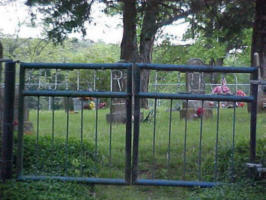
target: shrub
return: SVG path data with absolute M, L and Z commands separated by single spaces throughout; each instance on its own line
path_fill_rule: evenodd
M 249 142 L 241 142 L 236 145 L 234 152 L 234 166 L 233 175 L 232 172 L 230 158 L 232 154 L 232 149 L 221 149 L 218 156 L 219 160 L 218 170 L 220 174 L 219 179 L 223 183 L 216 187 L 204 189 L 198 189 L 193 192 L 189 199 L 192 200 L 222 200 L 226 199 L 231 200 L 254 200 L 252 199 L 261 200 L 265 200 L 265 192 L 263 182 L 260 182 L 248 179 L 247 174 L 247 168 L 244 164 L 249 161 Z M 256 154 L 257 163 L 262 163 L 265 167 L 266 161 L 265 157 L 266 151 L 266 138 L 262 138 L 257 140 L 257 156 Z M 210 160 L 204 164 L 204 170 L 209 174 L 213 174 L 213 168 L 207 167 L 212 164 L 213 160 Z M 232 174 L 235 182 L 236 183 L 228 183 L 233 180 L 231 178 Z
M 223 185 L 212 188 L 196 190 L 197 191 L 193 192 L 189 199 L 190 200 L 264 200 L 265 198 L 265 194 L 264 189 L 262 186 L 254 185 L 248 182 L 240 182 L 242 183 L 228 184 L 223 184 Z
M 242 180 L 245 176 L 246 178 L 248 173 L 248 169 L 245 165 L 245 163 L 249 162 L 249 156 L 250 150 L 249 143 L 246 141 L 236 144 L 234 151 L 234 155 L 233 164 L 234 168 L 232 170 L 232 148 L 228 148 L 224 147 L 219 150 L 218 157 L 218 169 L 217 169 L 219 173 L 218 180 L 223 181 L 232 180 L 232 177 L 235 181 L 239 181 Z M 266 163 L 266 157 L 265 159 L 266 152 L 266 138 L 261 138 L 257 140 L 256 145 L 256 163 L 260 163 L 264 165 L 265 167 Z M 210 175 L 209 180 L 212 180 L 212 176 L 214 172 L 214 168 L 209 166 L 213 166 L 213 159 L 209 158 L 204 164 L 203 166 L 204 174 L 208 174 Z
M 70 138 L 67 146 L 65 143 L 65 139 L 61 138 L 55 138 L 53 143 L 51 137 L 40 137 L 38 141 L 38 145 L 36 145 L 36 138 L 30 135 L 26 135 L 24 138 L 24 153 L 23 158 L 24 174 L 28 175 L 32 175 L 65 176 L 63 175 L 72 176 L 80 176 L 82 175 L 86 177 L 95 176 L 99 168 L 100 154 L 96 155 L 95 156 L 93 146 L 86 142 L 81 145 L 80 141 L 74 138 Z M 87 185 L 75 183 L 63 182 L 51 180 L 41 181 L 35 181 L 17 182 L 14 180 L 10 180 L 4 183 L 0 183 L 0 200 L 52 200 L 56 199 L 65 200 L 73 199 L 72 200 L 92 199 L 90 189 Z M 14 148 L 14 161 L 16 156 L 16 148 Z M 16 163 L 14 162 L 14 171 Z
M 40 137 L 38 141 L 38 145 L 36 145 L 36 141 L 35 137 L 31 136 L 25 136 L 24 139 L 24 156 L 23 154 L 24 170 L 25 174 L 49 175 L 64 176 L 62 175 L 73 176 L 78 176 L 82 175 L 88 177 L 95 175 L 97 173 L 99 164 L 99 154 L 97 157 L 95 154 L 92 145 L 86 142 L 81 145 L 80 141 L 74 138 L 70 138 L 66 145 L 65 139 L 61 138 L 55 138 L 53 142 L 50 136 Z
M 28 182 L 16 182 L 15 180 L 11 180 L 4 183 L 0 183 L 0 199 L 3 200 L 53 200 L 57 199 L 64 200 L 85 200 L 93 199 L 91 193 L 91 188 L 86 185 L 79 184 L 75 183 L 59 182 L 50 180 L 46 181 Z

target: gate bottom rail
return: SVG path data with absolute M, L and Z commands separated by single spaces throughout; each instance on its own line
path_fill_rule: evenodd
M 37 181 L 54 180 L 63 181 L 76 182 L 80 183 L 97 184 L 116 185 L 128 185 L 128 183 L 123 179 L 106 178 L 102 178 L 84 177 L 77 177 L 59 176 L 21 176 L 16 179 L 19 181 L 28 181 L 26 180 Z
M 173 180 L 155 179 L 152 180 L 148 179 L 139 179 L 133 184 L 138 185 L 156 186 L 174 186 L 189 187 L 193 187 L 208 188 L 220 185 L 222 183 L 217 182 L 213 182 L 195 181 L 189 181 Z
M 130 185 L 132 184 L 127 183 L 124 179 L 102 178 L 82 177 L 77 177 L 57 176 L 21 176 L 16 179 L 19 181 L 41 181 L 50 180 L 65 181 L 82 183 L 93 184 L 114 185 Z M 192 181 L 173 180 L 155 179 L 151 180 L 147 179 L 140 179 L 135 182 L 132 185 L 154 186 L 174 186 L 189 187 L 193 187 L 208 188 L 220 185 L 222 184 L 218 182 Z

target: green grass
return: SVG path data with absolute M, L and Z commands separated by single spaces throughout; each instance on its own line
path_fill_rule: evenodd
M 169 140 L 169 113 L 166 108 L 160 108 L 157 113 L 155 140 L 155 157 L 153 157 L 153 122 L 145 123 L 141 123 L 139 143 L 139 170 L 140 178 L 151 178 L 153 173 L 155 178 L 164 178 L 194 180 L 198 178 L 199 170 L 198 160 L 199 154 L 200 120 L 188 121 L 186 156 L 186 176 L 183 178 L 184 166 L 184 133 L 185 121 L 180 119 L 179 112 L 173 112 L 172 121 L 170 146 L 168 146 Z M 97 149 L 100 153 L 102 167 L 100 171 L 97 175 L 98 177 L 113 178 L 123 178 L 124 174 L 125 160 L 125 124 L 112 124 L 112 134 L 111 155 L 110 152 L 110 126 L 105 119 L 109 109 L 99 110 L 99 115 L 97 141 Z M 212 163 L 212 168 L 214 167 L 216 132 L 216 114 L 214 111 L 214 118 L 203 121 L 203 128 L 201 153 L 202 167 L 205 162 Z M 223 149 L 229 149 L 232 147 L 233 117 L 233 109 L 220 109 L 220 116 L 218 152 Z M 245 108 L 238 108 L 236 115 L 236 126 L 235 143 L 241 143 L 249 140 L 249 115 Z M 95 121 L 95 111 L 84 111 L 84 117 L 83 140 L 88 142 L 94 146 L 94 151 L 96 151 L 95 130 L 96 132 Z M 63 110 L 55 111 L 55 137 L 66 139 L 66 134 L 67 116 Z M 39 137 L 51 135 L 51 111 L 40 111 L 40 118 Z M 81 138 L 80 123 L 80 114 L 71 113 L 69 119 L 69 138 L 75 138 L 79 140 Z M 259 114 L 257 139 L 263 137 L 263 131 L 266 127 L 263 116 Z M 37 119 L 37 112 L 33 111 L 30 114 L 30 120 L 33 122 L 35 130 L 32 136 L 36 135 Z M 201 169 L 202 177 L 211 175 L 206 173 L 208 170 Z M 144 117 L 148 111 L 144 110 Z M 168 164 L 167 157 L 171 157 Z M 167 148 L 170 147 L 170 156 Z M 214 180 L 210 178 L 207 180 Z
M 207 181 L 214 181 L 213 170 L 214 172 L 216 129 L 216 111 L 214 110 L 214 115 L 212 119 L 203 120 L 202 149 L 201 157 L 202 159 L 200 172 L 198 161 L 199 152 L 200 120 L 188 121 L 186 161 L 186 174 L 184 177 L 184 134 L 185 120 L 180 120 L 179 112 L 173 112 L 172 121 L 170 147 L 170 155 L 168 154 L 169 132 L 169 113 L 165 107 L 159 107 L 157 114 L 155 141 L 155 159 L 153 156 L 153 121 L 146 123 L 141 123 L 139 145 L 139 178 L 151 178 L 154 172 L 154 178 L 165 179 L 188 180 L 198 180 L 198 174 L 201 173 L 202 180 Z M 60 156 L 34 153 L 33 157 L 36 162 L 32 162 L 32 168 L 38 168 L 38 170 L 25 170 L 26 174 L 43 175 L 49 175 L 49 171 L 42 169 L 51 168 L 50 164 L 61 158 L 61 162 L 57 163 L 58 169 L 54 171 L 52 175 L 61 175 L 62 171 L 69 176 L 82 176 L 87 177 L 91 175 L 98 177 L 109 178 L 123 178 L 125 165 L 125 124 L 112 124 L 112 146 L 110 155 L 110 125 L 106 121 L 106 115 L 110 111 L 107 109 L 101 109 L 99 115 L 97 141 L 97 150 L 96 143 L 95 111 L 91 110 L 84 111 L 82 139 L 80 126 L 81 120 L 80 113 L 77 114 L 71 113 L 69 117 L 69 130 L 68 134 L 69 138 L 67 146 L 63 145 L 59 154 Z M 216 199 L 214 198 L 204 198 L 209 195 L 214 197 L 213 193 L 218 193 L 223 191 L 229 194 L 234 192 L 235 188 L 230 191 L 230 187 L 221 188 L 216 190 L 200 190 L 170 187 L 116 186 L 95 186 L 96 199 L 196 199 L 195 195 L 201 197 L 200 199 Z M 230 173 L 232 156 L 233 109 L 220 109 L 220 117 L 218 151 L 218 175 L 217 180 L 222 181 L 226 181 Z M 246 108 L 237 108 L 236 113 L 236 126 L 235 143 L 236 147 L 234 152 L 235 164 L 236 168 L 242 167 L 248 159 L 249 124 L 250 118 Z M 44 140 L 52 149 L 52 113 L 49 111 L 40 110 L 40 124 L 38 132 L 40 140 Z M 67 123 L 67 118 L 66 114 L 62 109 L 55 112 L 55 122 L 54 137 L 62 143 L 66 143 Z M 266 114 L 258 114 L 257 139 L 265 142 L 266 118 Z M 36 110 L 30 110 L 30 119 L 33 123 L 34 129 L 33 134 L 26 137 L 33 139 L 34 144 L 37 133 L 37 114 Z M 89 147 L 88 154 L 75 154 L 71 149 L 72 146 L 83 146 L 85 142 Z M 67 160 L 65 152 L 67 152 L 71 158 L 78 158 L 75 162 L 70 163 L 69 167 L 74 170 L 63 171 Z M 260 161 L 265 162 L 265 145 L 260 143 L 261 152 L 259 157 Z M 83 185 L 74 184 L 84 196 L 88 192 Z M 92 173 L 80 173 L 86 168 L 90 171 L 90 166 L 97 166 L 97 170 Z M 87 166 L 84 158 L 90 153 L 97 159 L 91 159 Z M 40 167 L 37 161 L 46 160 Z M 145 117 L 149 111 L 143 109 Z M 241 179 L 244 174 L 236 174 Z M 37 148 L 33 143 L 32 148 Z M 169 166 L 167 160 L 170 157 Z M 247 195 L 252 197 L 253 193 Z

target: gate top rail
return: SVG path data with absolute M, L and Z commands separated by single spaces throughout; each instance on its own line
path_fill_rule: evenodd
M 97 70 L 112 69 L 127 69 L 132 66 L 132 63 L 111 63 L 113 64 L 107 63 L 103 64 L 91 63 L 28 63 L 22 62 L 20 65 L 21 67 L 29 69 L 62 69 L 66 70 L 79 69 L 93 69 Z
M 27 90 L 22 92 L 23 96 L 43 96 L 62 97 L 88 97 L 107 98 L 125 98 L 131 95 L 130 93 L 124 92 L 102 92 L 104 91 L 96 92 L 82 91 L 78 91 L 66 90 L 68 91 L 62 90 Z
M 214 73 L 212 72 L 233 73 L 253 73 L 259 70 L 258 69 L 257 67 L 235 67 L 231 66 L 227 67 L 223 66 L 219 66 L 211 67 L 207 66 L 187 65 L 160 64 L 137 63 L 135 65 L 141 69 L 145 69 L 163 71 L 170 71 L 191 72 L 195 72 L 195 71 L 199 72 Z M 67 70 L 78 69 L 94 69 L 98 70 L 111 69 L 127 69 L 132 66 L 133 63 L 107 63 L 103 64 L 91 63 L 31 63 L 21 62 L 20 66 L 24 68 L 31 69 L 63 69 Z
M 135 64 L 141 69 L 145 69 L 163 71 L 172 71 L 191 72 L 196 72 L 194 71 L 201 72 L 211 73 L 214 72 L 233 73 L 253 73 L 257 71 L 258 70 L 257 67 L 235 67 L 231 66 L 227 67 L 223 66 L 216 66 L 212 67 L 208 66 L 192 65 L 182 65 L 162 64 L 152 64 L 140 63 Z
M 218 95 L 210 94 L 212 95 L 206 94 L 202 94 L 184 93 L 179 93 L 175 94 L 167 93 L 161 93 L 143 92 L 139 92 L 137 95 L 142 98 L 146 98 L 163 99 L 179 99 L 196 100 L 200 100 L 219 101 L 235 101 L 248 102 L 252 102 L 254 101 L 254 97 L 252 96 L 244 96 L 226 95 Z

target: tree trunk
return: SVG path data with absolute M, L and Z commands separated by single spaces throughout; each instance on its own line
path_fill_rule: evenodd
M 152 59 L 152 50 L 156 33 L 158 29 L 156 22 L 157 17 L 158 13 L 158 1 L 150 0 L 151 1 L 147 1 L 147 4 L 145 10 L 141 32 L 140 39 L 140 62 L 145 63 L 151 63 Z M 150 70 L 143 70 L 141 76 L 141 91 L 146 92 L 148 91 Z M 148 108 L 148 99 L 143 99 L 141 103 L 141 107 L 146 108 Z
M 121 44 L 121 53 L 120 57 L 121 61 L 128 62 L 136 62 L 138 55 L 137 43 L 136 34 L 136 21 L 137 13 L 136 4 L 136 0 L 124 0 L 123 11 L 123 36 Z
M 251 53 L 251 66 L 255 66 L 254 54 L 255 52 L 259 53 L 260 63 L 260 71 L 261 73 L 259 79 L 263 79 L 266 80 L 266 7 L 265 0 L 256 0 L 256 13 L 255 20 L 253 28 L 252 44 Z M 259 86 L 258 95 L 258 112 L 265 111 L 266 111 L 263 105 L 266 101 L 266 93 L 263 91 L 266 90 L 265 86 Z M 250 110 L 250 104 L 247 109 Z M 251 80 L 255 78 L 251 76 Z
M 3 91 L 1 87 L 0 88 L 0 136 L 2 131 L 2 127 L 3 111 L 3 106 L 2 91 Z M 3 47 L 1 41 L 0 42 L 0 59 L 4 58 L 3 57 Z M 0 61 L 0 86 L 2 82 L 2 64 Z
M 3 57 L 3 47 L 1 41 L 0 42 L 0 59 L 4 58 Z M 2 80 L 2 64 L 0 61 L 0 84 Z
M 254 66 L 254 53 L 257 52 L 259 53 L 260 57 L 260 63 L 262 64 L 261 73 L 262 77 L 265 78 L 266 78 L 266 31 L 266 7 L 265 0 L 256 0 L 256 13 L 254 25 L 253 30 L 252 42 L 251 55 L 251 65 Z

